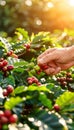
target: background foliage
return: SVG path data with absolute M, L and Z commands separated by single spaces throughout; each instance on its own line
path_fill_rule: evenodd
M 32 32 L 37 33 L 40 31 L 53 31 L 55 29 L 61 29 L 68 28 L 73 29 L 74 27 L 74 18 L 73 14 L 74 8 L 69 6 L 67 0 L 60 0 L 62 1 L 56 0 L 24 0 L 0 0 L 0 31 L 4 31 L 8 33 L 9 35 L 13 34 L 14 30 L 18 27 L 22 27 L 26 29 L 29 33 L 30 35 Z

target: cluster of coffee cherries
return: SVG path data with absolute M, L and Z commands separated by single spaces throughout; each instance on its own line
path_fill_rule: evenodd
M 34 77 L 28 77 L 27 80 L 28 84 L 30 85 L 34 83 L 39 86 L 40 84 L 41 86 L 41 84 L 36 77 L 32 76 Z
M 13 52 L 15 51 L 11 50 L 9 51 L 8 51 L 6 55 L 9 56 L 16 58 L 18 58 L 18 56 Z
M 57 81 L 59 82 L 62 89 L 67 89 L 71 91 L 73 91 L 73 89 L 70 84 L 73 82 L 73 79 L 71 75 L 73 75 L 69 72 L 68 72 L 64 75 L 66 76 L 57 77 Z
M 0 71 L 2 71 L 4 76 L 7 76 L 10 71 L 14 69 L 14 66 L 12 65 L 8 65 L 8 61 L 6 59 L 2 58 L 0 58 Z
M 3 96 L 6 97 L 14 91 L 14 89 L 12 85 L 7 85 L 6 89 L 3 89 Z
M 0 130 L 4 130 L 2 129 L 7 130 L 8 130 L 8 125 L 10 124 L 17 123 L 18 119 L 18 117 L 15 113 L 14 115 L 11 110 L 3 110 L 5 111 L 1 110 L 0 111 Z

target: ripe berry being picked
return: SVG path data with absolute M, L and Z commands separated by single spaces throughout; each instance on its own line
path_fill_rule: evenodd
M 48 69 L 49 66 L 45 64 L 43 65 L 39 65 L 42 70 Z

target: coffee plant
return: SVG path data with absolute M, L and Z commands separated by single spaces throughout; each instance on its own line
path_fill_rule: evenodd
M 26 31 L 22 28 L 17 28 L 15 32 L 15 35 L 11 38 L 12 37 L 3 38 L 5 37 L 0 37 L 0 130 L 11 130 L 11 128 L 17 130 L 74 130 L 74 77 L 74 68 L 72 67 L 66 71 L 62 71 L 58 74 L 53 76 L 45 74 L 44 71 L 48 66 L 39 66 L 37 63 L 37 57 L 44 51 L 48 48 L 69 46 L 73 44 L 74 36 L 74 31 L 72 30 L 67 30 L 61 31 L 57 30 L 52 33 L 48 32 L 40 32 L 37 34 L 32 33 L 32 34 L 33 35 L 29 36 L 27 31 Z

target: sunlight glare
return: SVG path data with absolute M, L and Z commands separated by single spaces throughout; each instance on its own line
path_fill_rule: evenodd
M 32 6 L 32 1 L 30 0 L 26 0 L 25 3 L 27 6 Z
M 5 6 L 6 5 L 6 1 L 5 0 L 1 0 L 3 1 L 0 1 L 0 5 Z
M 68 0 L 68 2 L 70 6 L 74 6 L 74 0 Z
M 52 2 L 48 2 L 47 5 L 48 8 L 52 8 L 54 6 Z

